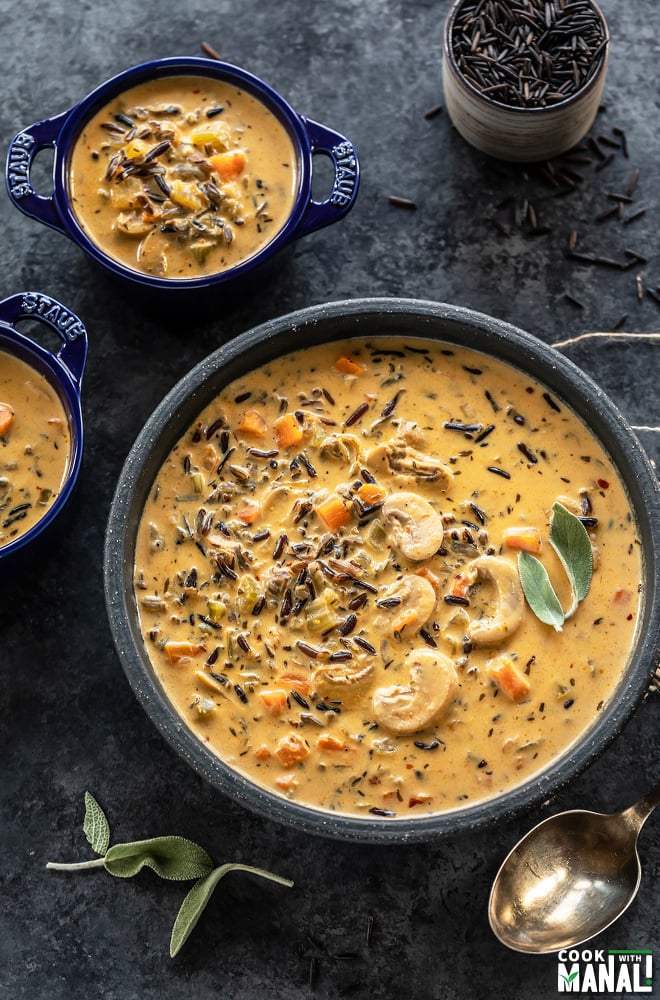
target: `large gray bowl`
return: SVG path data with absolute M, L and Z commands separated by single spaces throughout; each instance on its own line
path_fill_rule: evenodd
M 475 827 L 508 816 L 543 799 L 590 764 L 620 732 L 642 698 L 656 666 L 660 641 L 660 595 L 658 585 L 660 522 L 660 490 L 650 463 L 625 419 L 601 389 L 575 365 L 536 338 L 498 320 L 463 308 L 412 299 L 362 299 L 315 306 L 262 324 L 218 349 L 183 377 L 159 405 L 138 436 L 120 475 L 107 526 L 104 567 L 107 609 L 117 651 L 132 688 L 150 718 L 176 751 L 213 786 L 261 815 L 315 833 L 353 841 L 397 843 L 418 841 Z M 570 404 L 595 433 L 610 454 L 626 484 L 642 538 L 644 593 L 635 648 L 614 697 L 573 747 L 523 785 L 490 800 L 427 817 L 380 820 L 334 814 L 297 804 L 258 786 L 223 763 L 187 728 L 162 690 L 143 645 L 132 583 L 137 525 L 151 485 L 166 455 L 198 414 L 226 384 L 259 365 L 293 349 L 348 337 L 398 335 L 430 338 L 472 347 L 508 362 L 542 381 L 553 394 Z

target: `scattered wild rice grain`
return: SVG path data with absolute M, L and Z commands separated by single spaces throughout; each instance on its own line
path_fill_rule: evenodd
M 208 43 L 202 40 L 201 45 L 202 51 L 210 58 L 216 60 L 221 61 L 221 57 L 217 51 Z
M 416 202 L 408 198 L 394 195 L 390 195 L 388 198 L 389 203 L 394 206 L 404 208 L 411 210 L 415 210 L 417 206 Z

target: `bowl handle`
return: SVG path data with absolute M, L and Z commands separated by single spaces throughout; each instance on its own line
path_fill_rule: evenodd
M 35 157 L 41 150 L 51 147 L 56 149 L 56 140 L 63 121 L 70 112 L 66 111 L 55 117 L 34 124 L 21 131 L 12 139 L 8 150 L 5 175 L 7 191 L 12 202 L 23 213 L 45 224 L 61 233 L 66 234 L 52 194 L 47 196 L 38 194 L 30 184 L 30 170 Z
M 296 231 L 296 238 L 331 224 L 345 216 L 353 206 L 358 193 L 360 169 L 357 153 L 352 143 L 343 136 L 316 122 L 303 117 L 302 122 L 309 139 L 312 156 L 323 155 L 331 160 L 334 170 L 333 184 L 328 198 L 320 202 L 311 199 Z
M 63 341 L 63 345 L 55 356 L 60 363 L 64 365 L 79 390 L 84 370 L 87 353 L 88 341 L 86 328 L 80 319 L 72 312 L 56 300 L 41 293 L 28 291 L 16 294 L 0 301 L 0 320 L 13 328 L 19 320 L 28 318 L 42 322 L 51 328 Z

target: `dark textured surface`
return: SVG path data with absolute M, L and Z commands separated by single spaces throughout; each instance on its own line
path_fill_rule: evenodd
M 456 840 L 405 848 L 367 848 L 315 839 L 261 821 L 207 787 L 165 745 L 133 697 L 115 655 L 104 611 L 101 560 L 104 525 L 116 478 L 139 427 L 172 384 L 219 343 L 272 316 L 328 299 L 397 294 L 452 302 L 495 314 L 553 343 L 612 328 L 625 312 L 624 331 L 659 330 L 660 307 L 647 295 L 638 303 L 635 276 L 653 289 L 659 283 L 660 134 L 656 63 L 659 14 L 654 0 L 602 1 L 613 39 L 605 105 L 591 134 L 612 136 L 612 127 L 625 127 L 630 159 L 617 150 L 607 169 L 574 165 L 586 178 L 565 198 L 538 171 L 495 164 L 466 147 L 443 113 L 428 121 L 423 112 L 440 102 L 441 25 L 449 3 L 340 0 L 331 6 L 284 0 L 276 4 L 151 0 L 139 4 L 1 2 L 3 75 L 0 134 L 3 150 L 18 128 L 65 109 L 115 72 L 145 59 L 198 52 L 201 39 L 274 85 L 298 110 L 351 136 L 361 154 L 364 180 L 356 208 L 345 222 L 301 241 L 273 278 L 242 304 L 219 305 L 216 319 L 156 320 L 116 292 L 70 242 L 14 211 L 1 197 L 3 295 L 31 287 L 58 298 L 79 313 L 90 330 L 90 354 L 84 388 L 87 449 L 68 534 L 3 591 L 0 614 L 4 654 L 0 660 L 2 926 L 0 930 L 0 996 L 13 1000 L 199 998 L 369 997 L 374 998 L 551 998 L 557 994 L 557 959 L 517 956 L 500 947 L 489 930 L 485 911 L 490 883 L 504 854 L 529 826 L 552 811 L 579 805 L 608 812 L 626 804 L 658 777 L 660 697 L 650 697 L 602 759 L 552 801 L 508 824 Z M 185 889 L 147 872 L 129 882 L 99 872 L 63 875 L 44 871 L 45 862 L 91 856 L 81 828 L 84 790 L 92 790 L 108 813 L 115 841 L 175 832 L 203 843 L 215 859 L 262 865 L 296 880 L 292 890 L 229 875 L 178 960 L 168 958 L 169 931 Z M 658 339 L 587 338 L 561 348 L 603 386 L 634 425 L 652 458 L 658 458 Z M 643 881 L 638 899 L 620 922 L 597 941 L 599 947 L 660 950 L 658 895 L 660 880 L 657 822 L 652 820 L 642 836 Z M 622 258 L 626 247 L 641 251 L 648 263 L 624 272 L 583 266 L 564 258 L 570 229 L 579 231 L 579 248 Z M 592 221 L 608 204 L 606 192 L 625 190 L 634 167 L 641 171 L 635 200 L 648 211 L 635 223 Z M 514 212 L 524 197 L 532 201 L 547 234 L 533 237 Z M 391 193 L 415 199 L 416 212 L 388 205 Z M 308 986 L 311 958 L 316 959 L 314 990 Z M 564 299 L 566 292 L 583 302 L 582 311 Z

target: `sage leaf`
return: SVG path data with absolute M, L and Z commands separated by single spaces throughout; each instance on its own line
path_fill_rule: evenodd
M 196 879 L 208 875 L 213 869 L 213 861 L 204 849 L 186 838 L 175 836 L 165 836 L 145 840 L 114 845 L 107 852 L 104 859 L 105 867 L 110 874 L 123 878 L 129 878 L 141 871 L 143 867 L 150 867 L 162 878 L 175 881 Z
M 244 871 L 289 887 L 294 886 L 292 881 L 264 870 L 236 863 L 227 863 L 216 868 L 204 877 L 199 879 L 191 889 L 182 903 L 173 927 L 170 944 L 170 957 L 175 957 L 181 949 L 199 920 L 211 897 L 219 881 L 230 871 Z
M 557 554 L 567 574 L 571 585 L 572 601 L 570 608 L 564 613 L 565 620 L 573 615 L 579 602 L 584 599 L 590 588 L 593 570 L 593 553 L 588 534 L 582 522 L 561 504 L 556 501 L 553 506 L 553 514 L 550 535 L 550 542 Z
M 553 588 L 546 570 L 542 563 L 534 556 L 524 551 L 519 554 L 518 563 L 519 574 L 522 587 L 526 600 L 534 614 L 544 623 L 553 626 L 556 631 L 561 631 L 564 621 L 564 613 L 560 602 Z
M 90 845 L 96 854 L 104 856 L 108 849 L 110 841 L 110 829 L 108 821 L 103 811 L 91 793 L 85 792 L 85 815 L 83 825 L 83 830 Z

